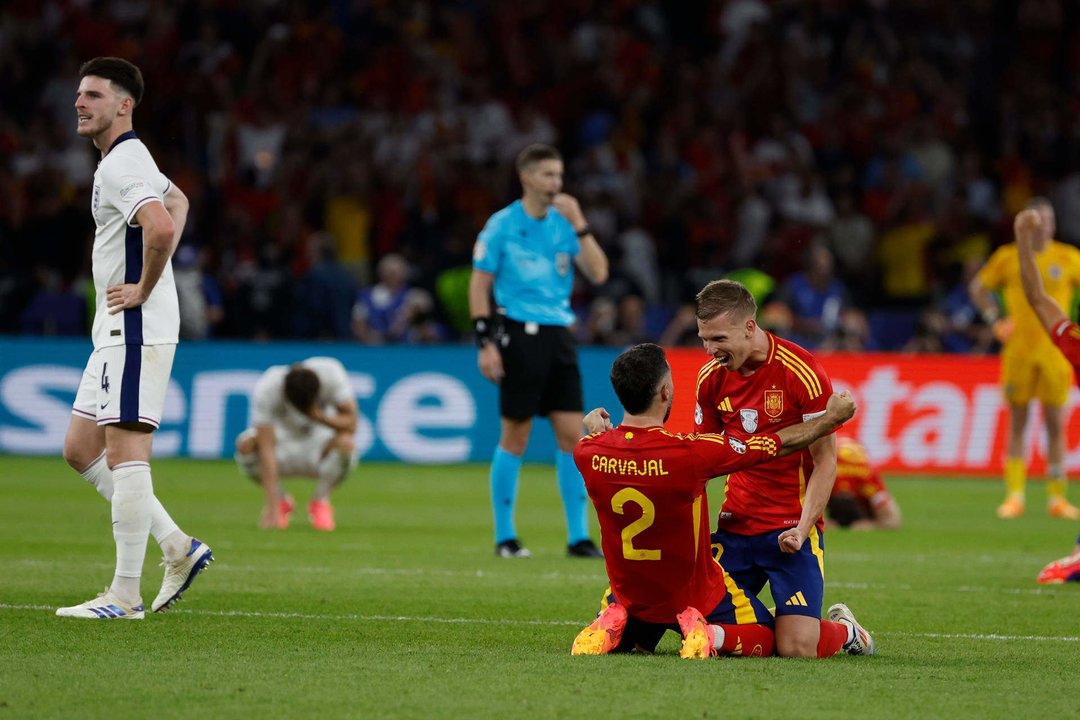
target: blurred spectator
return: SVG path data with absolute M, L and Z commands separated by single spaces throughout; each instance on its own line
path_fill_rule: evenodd
M 940 309 L 946 320 L 942 341 L 943 349 L 949 352 L 967 352 L 986 353 L 992 350 L 994 340 L 991 328 L 980 320 L 978 311 L 971 299 L 968 287 L 985 260 L 981 257 L 970 257 L 959 268 L 956 279 L 949 288 L 940 305 Z
M 698 333 L 696 314 L 696 307 L 693 303 L 680 306 L 657 342 L 662 346 L 669 347 L 701 347 L 701 342 Z
M 831 223 L 827 237 L 829 246 L 838 264 L 839 275 L 848 283 L 853 283 L 855 287 L 866 288 L 873 277 L 867 270 L 871 267 L 876 239 L 876 231 L 870 219 L 859 211 L 855 203 L 855 198 L 850 190 L 845 189 L 838 192 L 836 203 L 836 215 Z
M 911 353 L 941 353 L 946 351 L 943 339 L 948 327 L 947 317 L 938 309 L 927 309 L 919 317 L 914 334 L 902 347 L 900 352 Z
M 646 315 L 646 307 L 643 298 L 634 294 L 628 294 L 619 300 L 617 307 L 617 322 L 615 336 L 615 344 L 624 347 L 632 346 L 641 343 L 651 341 L 645 325 Z
M 204 248 L 198 271 L 221 287 L 223 317 L 213 330 L 215 337 L 335 337 L 354 300 L 323 285 L 344 286 L 345 274 L 368 283 L 371 259 L 399 253 L 413 265 L 412 283 L 428 297 L 413 303 L 412 337 L 444 336 L 465 330 L 449 270 L 466 264 L 461 238 L 470 246 L 490 210 L 516 191 L 503 161 L 532 141 L 558 145 L 566 157 L 567 189 L 588 198 L 596 228 L 610 248 L 621 285 L 600 292 L 641 295 L 648 319 L 676 315 L 667 338 L 694 336 L 677 307 L 685 292 L 734 270 L 751 270 L 782 279 L 798 271 L 803 248 L 818 239 L 834 252 L 836 273 L 870 320 L 872 346 L 901 347 L 922 310 L 949 294 L 952 277 L 979 240 L 992 247 L 1008 241 L 1009 219 L 1036 192 L 1057 199 L 1061 240 L 1080 244 L 1080 133 L 1075 132 L 1075 59 L 1070 49 L 1080 30 L 1080 15 L 1062 2 L 818 3 L 783 0 L 707 0 L 701 3 L 596 3 L 554 0 L 528 12 L 512 3 L 321 3 L 176 2 L 28 2 L 0 4 L 0 94 L 5 100 L 0 126 L 0 330 L 19 331 L 24 311 L 42 287 L 27 269 L 40 265 L 59 272 L 61 287 L 72 287 L 83 262 L 93 152 L 75 139 L 71 99 L 79 63 L 98 54 L 126 54 L 143 67 L 150 97 L 137 111 L 165 146 L 153 149 L 164 173 L 183 187 L 193 201 L 185 240 Z M 949 322 L 945 347 L 982 346 L 939 304 Z M 336 260 L 322 261 L 311 245 L 321 232 L 333 236 Z M 600 293 L 583 287 L 573 301 L 586 308 Z
M 311 269 L 302 280 L 303 318 L 297 320 L 297 325 L 307 322 L 309 328 L 305 335 L 322 339 L 348 339 L 351 334 L 350 302 L 356 297 L 356 287 L 353 278 L 337 261 L 332 238 L 324 233 L 318 235 L 312 245 L 311 252 L 314 257 Z
M 785 304 L 792 312 L 792 339 L 807 347 L 815 348 L 838 326 L 841 313 L 850 302 L 846 287 L 834 274 L 834 263 L 832 254 L 824 244 L 813 242 L 806 254 L 806 269 L 790 276 L 781 286 L 777 293 L 777 299 Z
M 174 279 L 178 296 L 180 315 L 180 338 L 195 340 L 207 339 L 213 335 L 213 329 L 222 322 L 224 315 L 223 297 L 220 287 L 214 278 L 204 273 L 202 268 L 205 263 L 205 253 L 199 251 L 189 244 L 182 244 L 177 250 L 173 258 Z
M 21 330 L 24 334 L 41 335 L 75 335 L 87 333 L 87 328 L 84 321 L 86 315 L 84 302 L 82 297 L 64 288 L 59 273 L 44 267 L 38 267 L 35 272 L 40 288 L 31 299 L 21 316 Z
M 870 332 L 869 321 L 865 313 L 856 308 L 847 308 L 842 312 L 839 323 L 833 331 L 823 340 L 818 349 L 826 351 L 865 352 L 877 349 Z
M 611 298 L 602 296 L 595 299 L 589 306 L 586 318 L 579 331 L 578 336 L 582 344 L 587 345 L 613 346 L 618 345 L 616 338 L 616 328 L 618 317 L 617 306 Z
M 431 297 L 426 291 L 412 287 L 408 283 L 410 268 L 408 263 L 400 254 L 390 254 L 380 260 L 377 267 L 378 283 L 360 291 L 352 308 L 352 328 L 354 336 L 362 342 L 373 345 L 402 342 L 431 342 L 442 338 L 443 332 L 432 320 L 433 304 Z

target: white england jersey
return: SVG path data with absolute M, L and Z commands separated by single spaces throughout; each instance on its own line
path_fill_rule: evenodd
M 143 258 L 142 229 L 134 218 L 140 208 L 151 202 L 161 202 L 171 187 L 170 181 L 160 172 L 146 147 L 131 131 L 118 138 L 100 162 L 94 176 L 92 211 L 96 226 L 92 258 L 92 266 L 96 295 L 96 305 L 92 336 L 95 348 L 122 345 L 174 344 L 178 342 L 179 307 L 170 259 L 146 302 L 113 315 L 108 314 L 106 290 L 113 285 L 138 282 L 142 276 Z
M 294 434 L 307 433 L 316 423 L 293 406 L 286 400 L 284 392 L 284 380 L 291 366 L 279 365 L 270 367 L 257 382 L 254 391 L 253 425 L 258 426 L 276 425 Z M 316 400 L 317 405 L 326 413 L 332 416 L 335 412 L 334 407 L 355 397 L 344 367 L 340 361 L 329 357 L 312 357 L 298 364 L 313 371 L 319 377 L 319 390 Z

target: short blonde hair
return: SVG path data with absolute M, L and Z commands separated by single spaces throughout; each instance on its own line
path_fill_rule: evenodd
M 738 320 L 755 318 L 757 310 L 756 303 L 753 296 L 745 286 L 738 282 L 730 280 L 716 280 L 707 284 L 696 296 L 697 306 L 696 315 L 698 319 L 707 321 L 726 313 L 730 313 L 734 319 Z

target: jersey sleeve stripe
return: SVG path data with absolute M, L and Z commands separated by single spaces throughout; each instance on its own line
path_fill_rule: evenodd
M 815 374 L 803 361 L 781 347 L 778 352 L 781 363 L 799 377 L 807 388 L 810 395 L 811 399 L 816 397 L 822 394 L 820 382 Z
M 147 196 L 139 200 L 133 207 L 126 218 L 126 222 L 130 225 L 132 219 L 140 208 L 150 201 L 155 201 L 162 202 L 157 196 Z
M 695 395 L 696 398 L 700 392 L 700 386 L 709 375 L 719 367 L 719 363 L 717 360 L 713 360 L 705 365 L 699 373 Z

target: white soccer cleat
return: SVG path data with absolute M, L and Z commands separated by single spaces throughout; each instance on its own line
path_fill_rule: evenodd
M 75 606 L 57 608 L 56 616 L 95 619 L 144 619 L 144 607 L 141 602 L 133 607 L 128 605 L 119 599 L 107 587 L 104 592 L 100 593 L 96 598 Z
M 187 554 L 174 563 L 163 561 L 165 572 L 161 588 L 151 605 L 151 611 L 156 612 L 161 612 L 166 610 L 174 603 L 181 598 L 183 592 L 189 587 L 196 577 L 208 564 L 214 560 L 211 548 L 195 538 L 191 538 L 190 548 Z
M 839 603 L 832 606 L 828 609 L 827 617 L 830 621 L 844 623 L 853 629 L 853 640 L 844 643 L 843 649 L 848 653 L 854 655 L 875 655 L 876 651 L 875 643 L 870 633 L 857 622 L 853 614 L 845 604 Z

